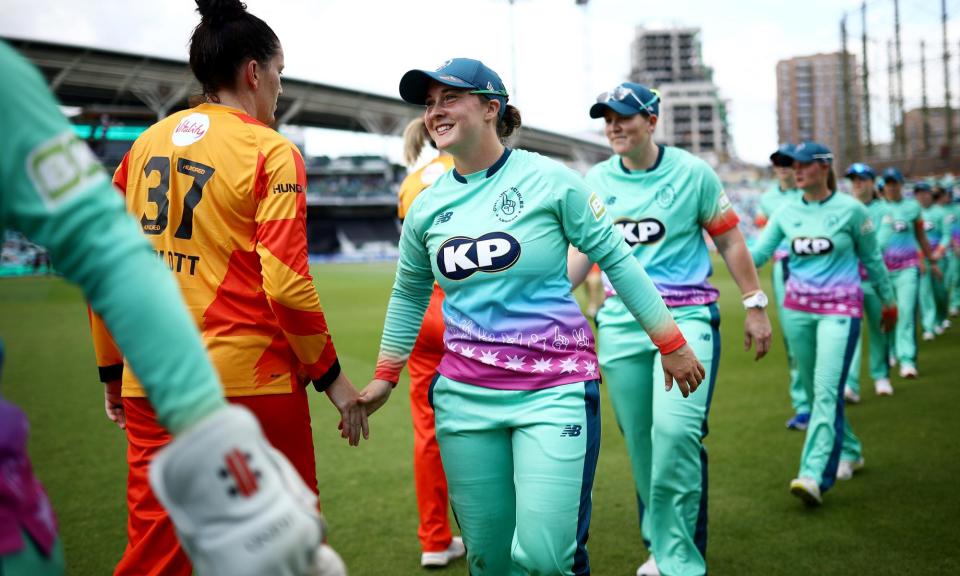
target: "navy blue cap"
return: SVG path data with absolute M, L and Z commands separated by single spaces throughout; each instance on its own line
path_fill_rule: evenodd
M 797 146 L 790 152 L 785 154 L 793 158 L 795 162 L 808 163 L 816 161 L 824 163 L 832 163 L 833 159 L 833 155 L 829 148 L 822 144 L 810 141 L 805 141 Z
M 407 71 L 400 80 L 399 90 L 402 100 L 424 106 L 431 81 L 454 87 L 467 89 L 491 98 L 495 98 L 501 101 L 500 116 L 504 113 L 509 97 L 504 85 L 498 74 L 478 60 L 466 58 L 455 58 L 446 61 L 434 71 L 420 70 L 416 69 Z
M 769 157 L 773 164 L 779 166 L 786 166 L 792 164 L 793 160 L 792 155 L 795 149 L 795 145 L 788 143 L 784 143 L 774 152 Z
M 919 192 L 933 192 L 932 188 L 929 183 L 922 181 L 914 184 L 913 189 L 914 193 Z
M 883 171 L 882 176 L 885 181 L 894 181 L 902 184 L 904 182 L 904 178 L 901 172 L 898 168 L 893 167 L 889 167 Z
M 876 177 L 876 172 L 868 165 L 857 161 L 848 168 L 845 174 L 846 178 L 860 178 L 874 180 Z
M 658 116 L 661 98 L 659 93 L 642 85 L 630 82 L 623 82 L 613 89 L 602 93 L 597 98 L 597 102 L 590 107 L 589 114 L 591 118 L 602 118 L 607 109 L 611 110 L 622 116 L 631 116 L 641 113 Z

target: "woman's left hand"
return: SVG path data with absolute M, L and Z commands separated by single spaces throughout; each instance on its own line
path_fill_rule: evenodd
M 758 360 L 766 355 L 769 350 L 772 336 L 772 331 L 769 319 L 764 309 L 760 308 L 752 308 L 747 310 L 745 321 L 744 350 L 748 351 L 754 342 L 756 346 L 756 351 L 755 360 Z

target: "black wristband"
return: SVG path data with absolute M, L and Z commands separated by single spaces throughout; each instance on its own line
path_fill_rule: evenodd
M 324 392 L 339 376 L 341 372 L 341 367 L 338 359 L 335 359 L 333 363 L 325 374 L 319 378 L 313 380 L 312 382 L 315 389 L 319 392 Z
M 99 375 L 101 383 L 107 383 L 122 379 L 123 374 L 123 363 L 99 367 Z

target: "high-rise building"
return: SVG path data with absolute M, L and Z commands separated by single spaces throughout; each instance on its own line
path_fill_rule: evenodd
M 779 141 L 795 143 L 811 140 L 825 144 L 832 150 L 837 160 L 836 164 L 841 169 L 851 162 L 859 159 L 862 129 L 861 92 L 857 74 L 856 56 L 848 54 L 845 86 L 842 52 L 797 57 L 777 62 L 777 108 Z
M 923 109 L 918 108 L 910 110 L 905 113 L 904 122 L 905 137 L 908 157 L 933 156 L 941 156 L 949 153 L 950 148 L 947 144 L 947 133 L 946 108 L 942 107 L 930 107 L 925 117 Z M 955 143 L 957 134 L 960 134 L 960 114 L 955 109 L 951 115 L 953 127 L 952 133 Z M 924 127 L 926 123 L 926 137 L 924 133 Z
M 699 28 L 676 28 L 655 30 L 638 27 L 632 46 L 631 80 L 660 91 L 662 97 L 660 118 L 655 137 L 659 142 L 685 149 L 716 164 L 729 158 L 729 148 L 725 101 L 720 98 L 718 89 L 712 80 L 712 70 L 703 63 Z

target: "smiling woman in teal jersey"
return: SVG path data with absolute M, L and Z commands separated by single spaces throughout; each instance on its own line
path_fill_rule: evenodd
M 785 313 L 789 318 L 787 338 L 797 357 L 801 378 L 812 404 L 811 420 L 806 435 L 798 476 L 790 484 L 790 492 L 812 506 L 822 504 L 822 494 L 834 484 L 841 464 L 851 472 L 862 464 L 858 446 L 850 461 L 842 458 L 845 436 L 849 445 L 858 445 L 844 416 L 843 390 L 860 332 L 863 300 L 858 264 L 863 264 L 884 306 L 882 314 L 886 328 L 892 326 L 896 308 L 889 277 L 882 263 L 874 226 L 863 204 L 850 196 L 838 193 L 832 167 L 833 155 L 824 145 L 807 141 L 790 153 L 795 161 L 798 183 L 804 194 L 780 210 L 771 220 L 752 251 L 755 263 L 759 266 L 768 261 L 782 241 L 787 238 L 790 248 L 790 277 L 786 284 Z
M 607 297 L 597 316 L 600 363 L 631 460 L 641 520 L 641 534 L 652 555 L 637 573 L 663 573 L 681 576 L 706 574 L 707 512 L 707 459 L 703 441 L 720 358 L 718 291 L 707 281 L 712 272 L 704 231 L 711 235 L 743 295 L 748 309 L 744 341 L 757 344 L 757 359 L 768 350 L 771 330 L 765 311 L 766 301 L 732 207 L 716 174 L 701 160 L 680 149 L 657 145 L 652 138 L 659 118 L 659 95 L 640 84 L 624 83 L 601 95 L 590 110 L 590 117 L 605 119 L 605 132 L 615 155 L 590 169 L 586 177 L 589 187 L 602 197 L 633 258 L 645 268 L 681 330 L 706 368 L 708 385 L 686 400 L 655 385 L 659 374 L 660 354 L 629 312 L 619 291 L 606 280 Z M 572 283 L 580 283 L 591 265 L 587 257 L 572 251 L 569 264 Z
M 777 179 L 761 196 L 755 222 L 757 228 L 761 230 L 777 210 L 788 200 L 803 194 L 796 186 L 796 179 L 792 159 L 785 153 L 791 151 L 794 146 L 788 143 L 783 145 L 769 156 Z M 809 421 L 810 404 L 805 392 L 799 380 L 795 359 L 784 339 L 789 369 L 789 392 L 794 414 L 786 423 L 787 429 L 804 431 Z M 776 305 L 781 327 L 785 320 L 783 311 L 784 283 L 789 274 L 787 266 L 788 247 L 783 243 L 775 253 L 772 274 L 773 295 Z
M 932 260 L 932 253 L 924 229 L 920 206 L 915 200 L 904 198 L 902 191 L 904 179 L 899 169 L 889 168 L 883 171 L 884 187 L 883 192 L 887 202 L 887 211 L 879 225 L 878 236 L 885 264 L 890 273 L 896 295 L 899 314 L 895 333 L 891 339 L 891 355 L 900 364 L 899 373 L 902 378 L 917 378 L 916 312 L 918 299 L 920 255 Z M 939 269 L 936 262 L 932 262 L 931 267 Z
M 882 302 L 870 282 L 865 268 L 860 264 L 861 287 L 864 295 L 863 307 L 869 338 L 869 372 L 874 381 L 876 395 L 888 395 L 893 393 L 889 377 L 888 350 L 888 336 L 881 328 L 881 318 Z M 846 176 L 852 184 L 852 195 L 863 203 L 874 226 L 878 226 L 886 213 L 886 203 L 879 198 L 875 186 L 876 175 L 871 167 L 862 163 L 854 163 L 847 169 Z M 860 401 L 860 372 L 862 340 L 858 340 L 843 396 L 847 402 L 856 403 Z
M 914 197 L 920 205 L 924 228 L 934 259 L 921 263 L 919 298 L 921 325 L 924 340 L 932 340 L 944 331 L 943 324 L 947 317 L 947 294 L 945 280 L 950 267 L 946 258 L 949 245 L 950 229 L 946 210 L 938 203 L 939 195 L 927 182 L 921 182 L 914 185 Z M 939 271 L 930 265 L 934 262 L 938 263 Z
M 630 308 L 665 355 L 665 376 L 678 382 L 682 391 L 695 390 L 705 374 L 652 284 L 616 232 L 604 206 L 576 173 L 537 154 L 503 147 L 502 140 L 520 125 L 519 112 L 506 104 L 508 95 L 498 75 L 478 61 L 457 57 L 434 71 L 411 70 L 401 79 L 400 94 L 407 101 L 426 106 L 424 121 L 437 146 L 453 155 L 455 166 L 416 198 L 404 222 L 396 280 L 388 307 L 376 376 L 361 397 L 372 411 L 385 402 L 412 348 L 435 278 L 447 295 L 443 305 L 446 350 L 431 391 L 437 434 L 452 504 L 466 545 L 471 575 L 582 575 L 591 573 L 585 546 L 591 507 L 591 490 L 599 445 L 598 368 L 590 328 L 573 297 L 566 273 L 566 246 L 572 243 L 593 257 L 626 295 Z

